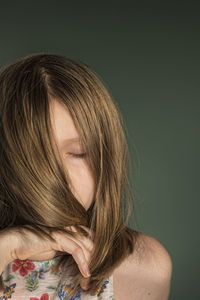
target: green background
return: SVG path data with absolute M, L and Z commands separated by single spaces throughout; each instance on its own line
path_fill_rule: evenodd
M 165 246 L 171 256 L 173 264 L 172 282 L 170 300 L 200 300 L 199 285 L 200 275 L 199 269 L 200 265 L 199 210 L 200 212 L 199 187 L 200 143 L 199 139 L 200 91 L 199 81 L 200 69 L 200 3 L 189 1 L 51 1 L 29 1 L 0 1 L 0 27 L 1 45 L 0 65 L 4 66 L 19 58 L 33 53 L 42 52 L 61 54 L 74 59 L 79 59 L 88 64 L 97 72 L 118 104 L 124 116 L 128 132 L 134 178 L 135 210 L 137 217 L 139 230 L 156 238 Z M 130 222 L 134 226 L 135 216 Z

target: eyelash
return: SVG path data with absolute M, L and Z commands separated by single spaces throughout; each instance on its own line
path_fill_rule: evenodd
M 86 153 L 76 154 L 70 153 L 71 156 L 78 158 L 84 158 L 86 155 Z

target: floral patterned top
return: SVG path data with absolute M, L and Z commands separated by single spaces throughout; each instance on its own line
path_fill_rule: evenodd
M 73 296 L 69 298 L 68 293 L 73 287 L 70 281 L 70 276 L 65 268 L 61 270 L 61 266 L 57 272 L 52 272 L 50 269 L 60 256 L 57 256 L 52 259 L 43 261 L 34 260 L 21 260 L 17 259 L 8 264 L 2 273 L 2 277 L 5 287 L 4 291 L 0 292 L 0 300 L 5 300 L 9 299 L 16 300 L 96 300 L 114 300 L 113 291 L 113 274 L 105 281 L 103 285 L 99 287 L 95 294 L 87 294 L 85 290 L 81 289 Z

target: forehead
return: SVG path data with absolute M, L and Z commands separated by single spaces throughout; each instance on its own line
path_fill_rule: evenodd
M 80 142 L 79 135 L 77 131 L 73 120 L 68 110 L 64 105 L 59 102 L 55 100 L 51 100 L 53 101 L 50 101 L 50 116 L 52 125 L 56 139 L 56 142 L 61 146 L 69 144 L 79 143 Z

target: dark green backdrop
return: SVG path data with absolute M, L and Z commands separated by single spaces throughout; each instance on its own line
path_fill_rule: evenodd
M 200 204 L 199 181 L 200 143 L 199 139 L 200 95 L 199 79 L 200 71 L 200 6 L 197 1 L 100 1 L 24 1 L 0 1 L 0 35 L 1 39 L 0 56 L 1 67 L 20 57 L 33 53 L 45 51 L 51 53 L 61 54 L 74 59 L 79 59 L 90 65 L 101 77 L 118 104 L 124 116 L 129 134 L 129 142 L 133 166 L 135 201 L 139 229 L 145 233 L 153 236 L 163 244 L 171 255 L 173 263 L 173 270 L 170 300 L 200 300 L 199 287 L 200 248 L 199 235 L 199 218 Z M 131 218 L 133 227 L 135 218 Z

